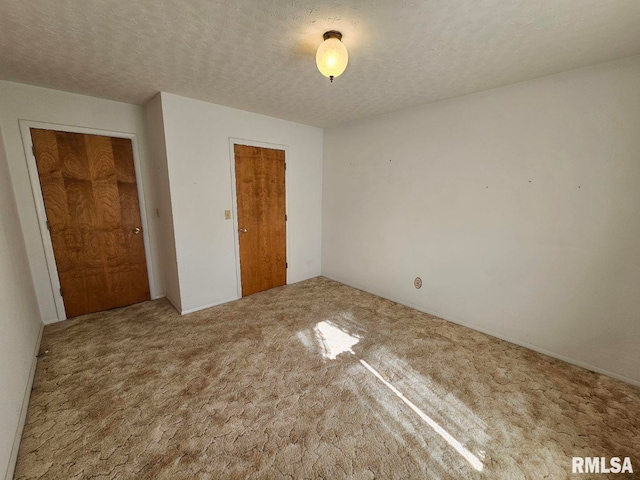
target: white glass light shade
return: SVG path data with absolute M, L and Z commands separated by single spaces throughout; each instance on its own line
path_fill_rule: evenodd
M 346 69 L 348 62 L 348 53 L 345 45 L 338 38 L 330 37 L 323 41 L 323 42 L 319 47 L 316 54 L 316 63 L 319 70 L 322 74 L 332 80 L 342 74 Z

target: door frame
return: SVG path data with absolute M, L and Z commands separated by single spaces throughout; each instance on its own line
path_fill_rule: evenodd
M 133 157 L 141 219 L 149 285 L 151 299 L 158 299 L 155 284 L 155 273 L 153 267 L 147 213 L 137 139 L 136 134 L 83 127 L 26 120 L 18 120 L 22 137 L 29 175 L 42 242 L 54 300 L 59 321 L 67 319 L 63 298 L 60 294 L 60 281 L 51 238 L 47 225 L 47 219 L 43 195 L 35 157 L 30 129 L 33 128 L 72 133 L 87 134 L 129 139 L 132 143 Z
M 232 214 L 234 237 L 236 272 L 237 294 L 237 298 L 242 298 L 242 285 L 240 261 L 240 255 L 238 215 L 237 200 L 236 183 L 235 152 L 234 148 L 235 144 L 263 148 L 281 150 L 285 152 L 285 213 L 287 216 L 287 221 L 285 226 L 286 232 L 286 263 L 289 264 L 290 248 L 290 232 L 288 219 L 289 205 L 289 177 L 288 179 L 289 170 L 288 165 L 290 164 L 289 149 L 288 145 L 279 144 L 257 141 L 233 137 L 229 137 L 231 186 L 232 194 Z M 289 285 L 289 269 L 286 267 L 286 284 Z

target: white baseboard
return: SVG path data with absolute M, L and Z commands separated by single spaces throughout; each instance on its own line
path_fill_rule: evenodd
M 41 322 L 45 325 L 48 325 L 64 321 L 67 319 L 61 319 L 55 318 L 53 319 L 47 320 L 43 320 L 43 322 Z
M 15 469 L 18 453 L 24 427 L 36 369 L 37 361 L 37 356 L 42 338 L 44 327 L 44 323 L 41 323 L 36 344 L 34 351 L 26 389 L 24 393 L 23 401 L 20 413 L 18 425 L 16 431 L 7 469 L 5 476 L 5 480 L 12 480 Z
M 221 300 L 208 304 L 198 307 L 190 309 L 182 310 L 176 306 L 176 304 L 169 299 L 169 300 L 179 312 L 183 315 L 196 312 L 202 310 L 240 299 L 243 297 L 239 296 L 235 296 L 225 299 Z M 293 281 L 287 281 L 286 285 L 290 285 L 308 280 L 323 275 L 320 273 L 317 274 L 312 276 L 312 277 L 300 279 Z
M 233 301 L 237 300 L 240 298 L 236 296 L 233 297 L 229 298 L 213 302 L 213 303 L 208 304 L 190 309 L 184 310 L 181 311 L 181 315 L 184 315 L 202 310 L 216 306 Z
M 537 352 L 603 375 L 640 387 L 640 380 L 636 380 L 589 364 L 545 349 L 538 346 L 509 337 L 488 329 L 460 320 L 439 312 L 430 311 L 412 303 L 400 300 L 365 287 L 343 280 L 331 275 L 323 274 L 323 276 L 329 279 L 366 292 L 392 301 L 439 318 L 506 341 Z
M 220 305 L 229 302 L 238 300 L 242 298 L 241 296 L 236 296 L 225 299 L 216 301 L 205 305 L 190 309 L 182 310 L 168 297 L 167 297 L 174 307 L 183 315 L 193 313 L 202 310 Z M 322 275 L 320 272 L 312 277 L 300 279 L 293 281 L 288 281 L 285 285 L 290 285 L 308 280 Z

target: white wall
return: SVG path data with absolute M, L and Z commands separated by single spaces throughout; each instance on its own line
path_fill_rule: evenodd
M 324 138 L 323 230 L 323 274 L 380 295 L 469 326 L 636 383 L 640 380 L 640 56 L 557 75 L 328 129 Z M 421 276 L 425 285 L 418 291 L 412 285 L 414 277 Z
M 238 298 L 233 220 L 224 219 L 224 210 L 231 210 L 233 203 L 231 175 L 230 137 L 287 146 L 287 158 L 288 250 L 288 282 L 291 283 L 319 275 L 321 266 L 322 152 L 323 133 L 320 129 L 178 96 L 161 93 L 162 107 L 177 256 L 182 311 L 186 312 Z
M 28 265 L 27 256 L 3 144 L 0 136 L 0 476 L 4 475 L 8 479 L 12 477 L 19 441 L 15 442 L 21 432 L 26 411 L 23 407 L 23 402 L 28 395 L 35 367 L 35 356 L 42 325 L 30 271 Z
M 181 310 L 180 292 L 177 266 L 175 238 L 173 220 L 171 194 L 168 173 L 164 126 L 161 97 L 158 93 L 145 107 L 145 111 L 149 164 L 154 165 L 157 189 L 157 203 L 156 212 L 158 216 L 157 222 L 159 236 L 162 240 L 159 244 L 159 260 L 164 277 L 164 283 L 166 296 L 177 309 Z
M 154 169 L 147 160 L 145 123 L 143 107 L 15 83 L 0 81 L 0 124 L 13 183 L 30 265 L 41 314 L 45 323 L 56 321 L 57 317 L 52 289 L 50 284 L 42 240 L 37 219 L 35 205 L 27 168 L 27 162 L 18 121 L 27 120 L 129 133 L 137 136 L 149 227 L 148 231 L 155 274 L 156 296 L 164 294 L 163 278 L 157 245 L 159 238 L 156 226 L 155 205 L 155 182 Z

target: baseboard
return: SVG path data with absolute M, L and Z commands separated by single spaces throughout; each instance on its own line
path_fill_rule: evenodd
M 343 280 L 331 275 L 323 274 L 324 277 L 329 279 L 386 299 L 442 319 L 511 343 L 563 361 L 576 366 L 601 374 L 605 375 L 632 385 L 640 387 L 640 380 L 636 380 L 589 364 L 545 349 L 536 345 L 521 341 L 501 334 L 496 332 L 452 317 L 435 311 L 430 311 L 420 306 L 401 300 L 392 297 L 362 286 Z
M 184 315 L 192 313 L 216 306 L 233 301 L 237 300 L 240 298 L 236 296 L 229 298 L 213 302 L 213 303 L 208 304 L 194 308 L 181 311 L 181 315 Z
M 62 319 L 56 318 L 48 320 L 44 320 L 41 322 L 45 325 L 48 325 L 64 321 L 66 320 L 66 318 Z
M 181 311 L 181 315 L 185 315 L 216 306 L 233 301 L 239 300 L 242 296 L 235 296 L 226 299 L 215 301 L 215 302 L 198 307 L 190 309 L 182 310 L 175 305 L 169 298 L 169 300 L 180 313 Z M 320 272 L 312 277 L 301 279 L 289 282 L 285 285 L 290 285 L 311 279 L 322 275 Z
M 33 356 L 27 384 L 20 413 L 18 425 L 15 435 L 8 466 L 5 477 L 6 480 L 12 480 L 15 469 L 18 453 L 26 418 L 30 398 L 37 364 L 37 356 L 41 343 L 44 327 L 44 323 L 41 323 Z
M 208 304 L 198 307 L 190 309 L 182 310 L 175 305 L 169 298 L 169 300 L 180 313 L 181 311 L 181 315 L 185 315 L 216 306 L 233 301 L 238 300 L 243 297 L 238 296 L 234 296 L 226 299 L 221 300 Z M 291 285 L 297 283 L 321 276 L 320 272 L 318 274 L 312 277 L 301 279 L 289 282 L 287 282 L 287 285 Z
M 296 279 L 290 280 L 288 277 L 287 280 L 286 285 L 291 285 L 309 280 L 315 278 L 322 276 L 322 273 L 318 272 L 314 272 L 308 276 L 302 277 Z

